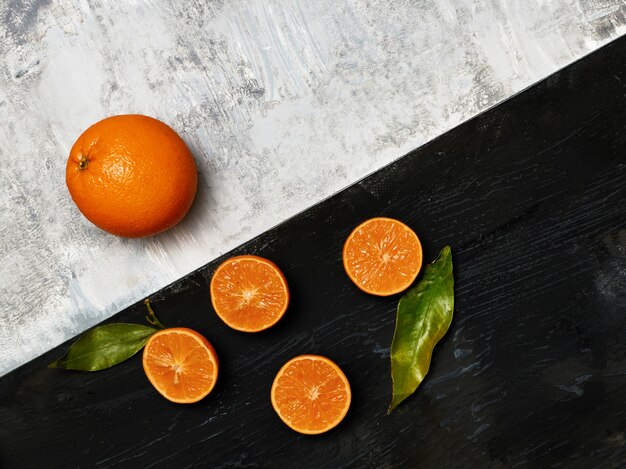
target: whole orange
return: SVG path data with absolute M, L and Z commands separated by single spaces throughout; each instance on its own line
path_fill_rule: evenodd
M 141 115 L 119 115 L 107 118 L 92 125 L 77 140 L 71 149 L 66 168 L 66 181 L 71 197 L 85 217 L 102 229 L 116 235 L 127 237 L 140 237 L 154 235 L 173 227 L 186 215 L 193 201 L 197 186 L 197 171 L 193 157 L 184 142 L 174 130 L 159 120 Z

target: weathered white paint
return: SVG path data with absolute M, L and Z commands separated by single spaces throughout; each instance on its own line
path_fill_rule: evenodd
M 304 1 L 106 0 L 3 0 L 0 5 L 0 120 L 0 296 L 0 375 L 10 370 L 276 224 L 626 32 L 626 2 L 618 0 L 504 0 Z M 178 130 L 194 152 L 200 172 L 199 194 L 190 215 L 176 229 L 152 239 L 130 240 L 113 237 L 90 225 L 73 206 L 64 184 L 64 167 L 71 144 L 88 125 L 108 115 L 137 112 L 161 118 Z

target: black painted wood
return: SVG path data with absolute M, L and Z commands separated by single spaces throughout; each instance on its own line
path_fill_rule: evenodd
M 143 374 L 139 357 L 108 371 L 91 374 L 61 372 L 44 368 L 66 348 L 60 347 L 0 379 L 0 467 L 62 467 L 304 467 L 625 467 L 626 455 L 626 38 L 622 38 L 490 111 L 466 123 L 344 191 L 228 254 L 253 253 L 271 258 L 285 271 L 294 299 L 283 321 L 266 333 L 248 335 L 228 329 L 212 312 L 207 284 L 220 258 L 152 296 L 155 308 L 164 324 L 193 327 L 211 339 L 223 363 L 217 389 L 198 405 L 182 406 L 167 402 L 154 391 Z M 432 259 L 445 243 L 452 244 L 456 270 L 456 311 L 451 330 L 435 351 L 431 372 L 419 391 L 390 416 L 385 415 L 390 397 L 389 348 L 398 296 L 384 299 L 367 296 L 355 288 L 342 271 L 341 245 L 353 226 L 375 215 L 398 217 L 414 228 L 424 242 L 426 259 Z M 354 401 L 346 420 L 335 430 L 317 437 L 300 436 L 283 425 L 272 410 L 268 396 L 272 379 L 282 363 L 302 352 L 324 354 L 338 362 L 352 382 Z M 145 310 L 141 302 L 114 316 L 113 321 L 143 321 Z

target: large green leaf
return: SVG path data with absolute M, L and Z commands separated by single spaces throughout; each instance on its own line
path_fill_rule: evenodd
M 96 371 L 105 369 L 127 360 L 143 348 L 149 337 L 157 331 L 155 328 L 138 324 L 116 323 L 97 327 L 89 331 L 71 345 L 64 357 L 57 360 L 49 365 L 50 368 L 55 368 L 84 371 Z
M 451 247 L 446 246 L 435 261 L 426 267 L 422 280 L 401 298 L 398 306 L 395 330 L 390 352 L 393 387 L 392 401 L 388 411 L 389 413 L 414 392 L 425 377 L 429 369 L 433 350 L 438 341 L 446 334 L 451 322 L 454 308 L 453 273 Z

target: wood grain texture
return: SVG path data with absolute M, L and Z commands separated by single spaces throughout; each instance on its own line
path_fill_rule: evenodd
M 250 335 L 229 330 L 211 310 L 208 283 L 221 257 L 151 296 L 159 318 L 168 325 L 193 327 L 211 339 L 223 364 L 215 392 L 197 405 L 181 406 L 167 402 L 154 391 L 143 374 L 139 357 L 107 371 L 91 374 L 61 372 L 44 367 L 66 348 L 59 347 L 0 379 L 0 466 L 7 468 L 60 467 L 353 467 L 365 468 L 396 467 L 520 467 L 617 468 L 626 465 L 626 324 L 624 286 L 626 271 L 626 38 L 621 39 L 499 106 L 474 119 L 228 254 L 254 253 L 273 259 L 284 271 L 292 290 L 292 304 L 280 324 L 265 333 Z M 379 299 L 360 292 L 342 271 L 341 247 L 350 230 L 365 218 L 377 215 L 401 218 L 421 236 L 428 261 L 447 243 L 453 247 L 456 283 L 456 309 L 452 327 L 435 352 L 431 370 L 420 390 L 388 417 L 386 411 L 390 397 L 389 354 L 397 297 Z M 298 435 L 282 424 L 270 406 L 269 393 L 273 377 L 283 363 L 301 353 L 325 354 L 341 365 L 352 385 L 353 403 L 345 421 L 332 432 L 315 438 Z M 142 322 L 145 312 L 140 302 L 114 316 L 115 321 Z
M 626 32 L 626 3 L 614 0 L 394 0 L 318 0 L 310 3 L 297 0 L 4 0 L 0 2 L 0 207 L 0 323 L 0 375 L 44 352 L 328 196 Z M 65 164 L 72 142 L 90 125 L 108 115 L 139 112 L 164 120 L 180 133 L 191 148 L 200 172 L 199 191 L 191 213 L 176 229 L 151 239 L 130 241 L 105 234 L 84 219 L 73 204 L 64 184 Z

